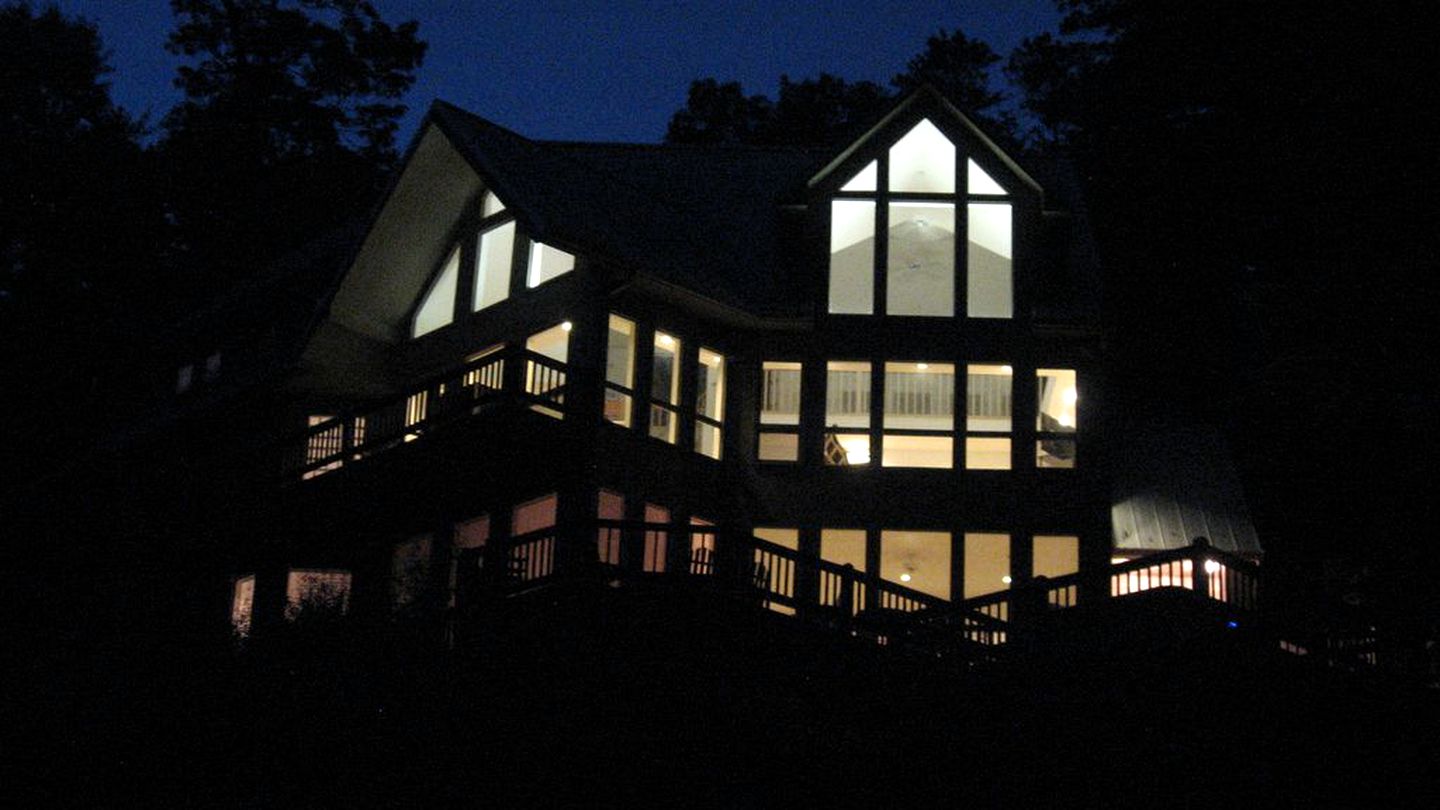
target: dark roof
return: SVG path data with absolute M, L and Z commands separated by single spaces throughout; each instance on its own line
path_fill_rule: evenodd
M 780 204 L 803 201 L 806 180 L 826 159 L 823 152 L 785 147 L 653 145 L 533 141 L 447 104 L 437 103 L 431 114 L 508 206 L 514 208 L 541 240 L 580 247 L 588 256 L 610 260 L 761 315 L 790 315 L 805 305 L 789 292 Z

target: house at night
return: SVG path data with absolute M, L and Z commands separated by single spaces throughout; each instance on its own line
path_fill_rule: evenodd
M 189 559 L 181 593 L 167 564 L 137 566 L 134 587 L 173 595 L 145 601 L 258 635 L 317 602 L 359 618 L 415 617 L 453 643 L 479 608 L 585 582 L 619 593 L 701 587 L 780 620 L 843 629 L 882 642 L 949 634 L 973 651 L 1005 646 L 1018 622 L 1153 589 L 1181 589 L 1236 612 L 1254 609 L 1259 546 L 1230 473 L 1195 428 L 1107 413 L 1096 257 L 1064 172 L 1025 169 L 934 89 L 909 94 L 869 130 L 839 150 L 533 141 L 445 103 L 433 104 L 386 196 L 365 227 L 324 237 L 190 322 L 164 372 L 166 404 L 114 442 L 126 448 L 84 473 L 125 494 L 108 507 L 91 498 L 82 506 L 117 535 L 141 536 L 155 560 Z

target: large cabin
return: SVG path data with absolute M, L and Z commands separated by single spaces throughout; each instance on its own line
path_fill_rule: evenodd
M 1238 493 L 1201 436 L 1107 413 L 1097 265 L 1083 213 L 1063 167 L 1027 171 L 941 95 L 928 87 L 912 94 L 840 150 L 533 141 L 444 103 L 434 104 L 374 219 L 352 241 L 264 400 L 277 446 L 266 448 L 269 497 L 224 529 L 230 620 L 245 635 L 314 606 L 372 617 L 423 613 L 449 637 L 480 600 L 597 579 L 615 586 L 715 587 L 791 620 L 874 624 L 876 640 L 939 624 L 983 645 L 1003 645 L 1021 617 L 1170 585 L 1240 609 L 1253 608 L 1258 545 Z M 209 358 L 181 368 L 180 388 L 209 373 Z

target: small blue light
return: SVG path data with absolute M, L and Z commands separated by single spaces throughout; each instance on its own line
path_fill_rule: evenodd
M 1227 627 L 1233 629 L 1238 628 L 1238 623 L 1232 619 L 1231 621 L 1227 621 Z

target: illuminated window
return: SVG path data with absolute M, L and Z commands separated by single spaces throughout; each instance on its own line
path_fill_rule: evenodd
M 764 361 L 762 365 L 762 380 L 758 458 L 763 461 L 799 461 L 799 427 L 801 395 L 801 364 L 797 362 Z
M 482 205 L 482 217 L 486 218 L 502 212 L 507 208 L 494 192 L 487 191 L 484 197 Z
M 597 531 L 597 558 L 600 563 L 618 567 L 622 561 L 622 530 L 616 527 L 602 526 Z M 597 514 L 598 519 L 619 521 L 624 519 L 625 499 L 622 494 L 610 490 L 602 489 L 598 491 Z
M 634 322 L 611 313 L 609 320 L 606 365 L 604 415 L 607 420 L 623 426 L 630 426 L 632 422 L 634 395 L 634 376 L 636 327 Z
M 725 386 L 725 358 L 719 354 L 702 347 L 698 352 L 695 413 L 695 451 L 715 459 L 720 459 L 722 447 Z
M 890 191 L 951 194 L 955 193 L 955 149 L 953 144 L 931 121 L 923 119 L 889 149 L 889 187 Z
M 646 572 L 661 573 L 666 571 L 667 563 L 669 535 L 667 531 L 656 529 L 645 531 L 642 564 L 642 570 Z M 667 508 L 646 502 L 644 506 L 644 522 L 648 524 L 668 524 L 670 520 L 670 512 Z
M 574 255 L 539 242 L 532 242 L 530 249 L 530 257 L 527 272 L 527 287 L 533 288 L 573 270 L 575 261 Z
M 251 575 L 236 578 L 233 585 L 232 594 L 231 622 L 234 633 L 241 637 L 249 637 L 252 628 L 255 582 L 255 577 Z
M 292 620 L 303 617 L 324 616 L 339 616 L 348 612 L 351 586 L 351 575 L 349 571 L 334 570 L 293 569 L 288 572 L 286 618 Z
M 954 315 L 955 243 L 955 212 L 953 203 L 923 202 L 893 202 L 888 205 L 888 258 L 886 268 L 886 314 L 893 315 L 935 316 L 946 317 Z
M 966 533 L 964 537 L 964 598 L 971 598 L 1008 589 L 1011 583 L 1010 535 L 1001 533 Z
M 671 335 L 657 331 L 654 336 L 654 346 L 652 364 L 649 436 L 673 444 L 677 441 L 678 422 L 680 341 Z
M 526 358 L 526 393 L 543 401 L 563 405 L 567 371 L 565 365 L 568 361 L 568 348 L 572 324 L 567 321 L 530 336 L 526 341 L 525 349 L 533 355 Z M 531 405 L 532 410 L 558 418 L 564 417 L 562 411 L 540 404 Z
M 508 577 L 527 583 L 554 573 L 556 535 L 554 529 L 557 517 L 558 497 L 552 493 L 514 506 L 512 513 L 512 542 L 506 562 Z
M 515 222 L 509 221 L 483 230 L 478 237 L 474 300 L 474 309 L 478 311 L 505 300 L 509 295 L 515 236 Z
M 910 363 L 886 362 L 885 367 L 885 394 L 883 422 L 882 466 L 948 468 L 953 467 L 954 395 L 954 365 L 939 363 Z
M 715 525 L 712 521 L 698 517 L 692 517 L 690 521 L 690 574 L 708 575 L 714 573 L 714 561 L 718 532 L 711 530 Z
M 869 464 L 871 455 L 870 438 L 871 363 L 861 361 L 832 361 L 827 364 L 826 411 L 826 464 L 838 466 Z
M 1009 203 L 972 202 L 968 204 L 967 288 L 968 316 L 974 318 L 1013 318 L 1013 291 L 1012 208 Z
M 421 302 L 413 317 L 411 333 L 411 337 L 418 337 L 447 325 L 453 321 L 460 262 L 460 247 L 455 246 L 421 298 Z
M 968 318 L 1013 318 L 1013 213 L 1006 189 L 972 158 L 966 158 L 965 190 L 957 189 L 957 147 L 931 120 L 921 120 L 889 148 L 884 163 L 872 161 L 841 186 L 830 206 L 829 314 L 872 314 L 877 311 L 876 288 L 882 272 L 884 284 L 883 314 L 897 316 L 948 317 L 955 315 L 958 247 L 958 206 L 964 202 L 967 239 L 964 261 Z
M 884 530 L 881 535 L 880 556 L 880 578 L 944 599 L 949 599 L 951 592 L 951 535 L 945 532 Z
M 874 305 L 875 202 L 862 200 L 835 200 L 831 206 L 829 312 L 836 314 L 872 314 Z
M 1079 540 L 1078 536 L 1058 535 L 1035 535 L 1033 539 L 1033 575 L 1055 578 L 1079 572 Z
M 821 529 L 820 559 L 838 566 L 851 565 L 856 572 L 863 573 L 866 569 L 867 544 L 866 531 L 859 529 Z M 844 587 L 849 587 L 836 575 L 822 571 L 820 579 L 820 602 L 824 605 L 836 605 L 840 603 Z M 852 605 L 856 611 L 865 609 L 863 590 L 851 590 Z
M 754 572 L 756 583 L 766 594 L 765 606 L 772 610 L 789 615 L 794 614 L 795 609 L 767 598 L 772 595 L 793 599 L 795 595 L 795 562 L 792 555 L 781 555 L 758 546 L 753 553 Z M 799 531 L 794 528 L 756 528 L 753 533 L 755 537 L 796 553 L 799 547 Z
M 1036 428 L 1037 432 L 1036 465 L 1042 468 L 1071 468 L 1075 467 L 1078 396 L 1076 373 L 1073 369 L 1037 369 L 1038 392 Z
M 967 368 L 966 401 L 966 469 L 1005 470 L 1011 469 L 1011 451 L 1013 368 L 1008 365 L 970 364 Z

